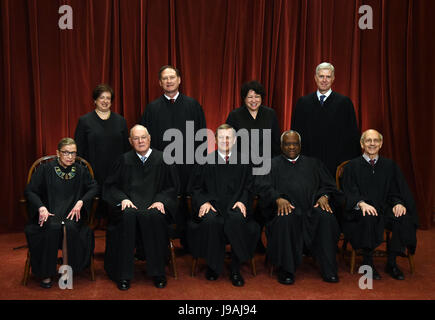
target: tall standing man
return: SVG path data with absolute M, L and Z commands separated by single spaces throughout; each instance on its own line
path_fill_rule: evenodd
M 341 162 L 357 157 L 360 153 L 359 146 L 359 133 L 353 104 L 351 99 L 336 92 L 331 90 L 335 77 L 335 70 L 333 65 L 327 62 L 323 62 L 317 66 L 314 77 L 317 87 L 317 91 L 305 96 L 299 98 L 293 111 L 291 125 L 291 129 L 299 132 L 304 142 L 303 148 L 301 151 L 303 155 L 314 157 L 319 159 L 324 162 L 331 174 L 335 177 L 336 169 Z M 327 135 L 328 141 L 324 143 Z
M 185 196 L 190 194 L 189 187 L 189 178 L 193 170 L 194 164 L 187 164 L 186 158 L 192 155 L 187 152 L 186 143 L 193 143 L 193 141 L 188 139 L 186 126 L 188 121 L 192 121 L 194 126 L 194 132 L 200 129 L 206 128 L 206 122 L 203 110 L 200 104 L 195 99 L 180 93 L 179 88 L 181 81 L 180 71 L 176 67 L 169 65 L 165 65 L 160 68 L 159 73 L 159 83 L 164 92 L 162 96 L 148 104 L 142 117 L 140 124 L 146 127 L 153 138 L 151 142 L 151 148 L 162 151 L 173 141 L 163 141 L 163 137 L 166 130 L 171 129 L 179 129 L 183 136 L 183 164 L 177 164 L 176 168 L 178 172 L 179 180 L 179 194 L 181 198 L 178 211 L 175 218 L 181 242 L 185 249 L 187 245 L 185 238 L 185 230 L 188 217 L 186 207 Z M 199 141 L 195 142 L 194 150 L 207 139 L 205 137 L 203 141 Z

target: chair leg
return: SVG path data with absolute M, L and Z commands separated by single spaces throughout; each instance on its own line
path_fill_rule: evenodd
M 176 266 L 175 251 L 173 241 L 171 238 L 169 241 L 171 256 L 171 263 L 172 267 L 173 275 L 175 279 L 178 279 L 178 275 Z
M 25 287 L 27 284 L 30 272 L 30 252 L 28 249 L 27 254 L 27 256 L 25 264 L 24 273 L 22 281 L 22 283 Z
M 415 270 L 415 266 L 414 262 L 413 255 L 410 254 L 408 249 L 408 263 L 409 261 L 410 270 L 411 274 L 414 274 Z
M 273 277 L 273 271 L 274 267 L 275 266 L 271 265 L 269 267 L 269 273 L 270 277 Z
M 253 276 L 256 276 L 257 272 L 256 274 L 256 270 L 255 257 L 253 257 L 250 262 L 251 262 L 251 268 Z
M 193 258 L 192 261 L 191 273 L 191 277 L 195 277 L 196 273 L 197 264 L 198 260 L 198 258 Z
M 353 274 L 354 274 L 355 265 L 356 251 L 356 250 L 352 248 L 351 259 L 350 273 Z
M 94 255 L 92 252 L 91 256 L 90 265 L 91 281 L 95 281 L 95 270 L 94 259 Z

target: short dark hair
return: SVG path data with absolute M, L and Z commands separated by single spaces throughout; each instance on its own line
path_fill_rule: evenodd
M 242 85 L 241 90 L 241 97 L 243 101 L 246 97 L 249 91 L 252 90 L 257 94 L 261 95 L 262 99 L 264 99 L 265 94 L 265 90 L 262 84 L 257 81 L 254 80 L 254 81 L 247 82 Z
M 93 91 L 92 96 L 92 97 L 94 101 L 98 99 L 103 92 L 110 92 L 111 96 L 111 101 L 115 100 L 114 99 L 114 94 L 113 90 L 109 85 L 105 84 L 98 84 Z
M 159 79 L 161 79 L 161 75 L 164 70 L 170 68 L 168 69 L 173 69 L 176 73 L 177 77 L 181 77 L 179 76 L 181 75 L 179 70 L 175 67 L 171 65 L 166 65 L 162 66 L 159 70 Z

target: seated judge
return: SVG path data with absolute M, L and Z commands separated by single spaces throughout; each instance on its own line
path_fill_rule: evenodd
M 252 169 L 249 163 L 242 164 L 239 156 L 234 146 L 236 138 L 234 129 L 229 124 L 223 124 L 217 128 L 215 135 L 218 149 L 208 155 L 207 163 L 197 167 L 193 181 L 192 199 L 193 219 L 189 222 L 187 237 L 193 258 L 205 258 L 207 265 L 206 278 L 212 281 L 217 279 L 222 272 L 224 267 L 225 247 L 228 242 L 231 246 L 231 255 L 230 278 L 233 285 L 239 287 L 244 285 L 244 280 L 239 269 L 242 263 L 252 259 L 260 233 L 260 229 L 257 223 L 252 219 L 251 204 L 248 190 L 252 183 Z
M 172 221 L 172 215 L 176 207 L 176 193 L 171 174 L 171 168 L 164 163 L 162 152 L 150 148 L 151 137 L 146 128 L 141 125 L 135 125 L 130 131 L 129 141 L 134 149 L 124 154 L 116 161 L 111 174 L 107 179 L 103 189 L 103 197 L 111 206 L 109 213 L 109 222 L 106 234 L 106 247 L 104 267 L 110 278 L 115 281 L 120 290 L 128 290 L 134 273 L 135 250 L 137 246 L 142 249 L 146 260 L 146 270 L 148 275 L 152 277 L 155 287 L 164 288 L 167 283 L 165 272 L 168 250 L 168 226 Z
M 307 253 L 312 255 L 319 265 L 323 280 L 327 282 L 338 282 L 336 255 L 337 243 L 339 239 L 339 225 L 334 213 L 333 199 L 335 199 L 338 192 L 335 183 L 326 166 L 318 159 L 300 155 L 301 149 L 301 137 L 296 131 L 285 131 L 281 137 L 281 148 L 282 154 L 272 159 L 271 170 L 268 175 L 259 177 L 258 181 L 261 200 L 266 206 L 264 212 L 267 212 L 266 234 L 267 238 L 267 253 L 268 260 L 272 265 L 278 268 L 278 282 L 287 285 L 293 284 L 296 270 L 302 261 L 303 254 Z
M 44 288 L 51 288 L 52 280 L 57 272 L 58 249 L 62 248 L 63 264 L 71 266 L 74 274 L 89 266 L 91 257 L 94 247 L 94 239 L 93 232 L 86 224 L 86 214 L 90 212 L 92 200 L 98 191 L 97 181 L 93 180 L 87 168 L 75 162 L 77 151 L 76 142 L 70 138 L 62 138 L 58 144 L 57 159 L 43 164 L 37 168 L 25 190 L 25 196 L 28 202 L 29 224 L 24 228 L 30 252 L 30 261 L 33 274 L 42 279 L 40 285 Z
M 378 280 L 382 278 L 374 266 L 373 257 L 374 249 L 382 243 L 384 228 L 391 230 L 392 234 L 390 241 L 387 261 L 385 272 L 395 279 L 400 280 L 404 279 L 403 273 L 396 264 L 396 257 L 408 247 L 411 253 L 415 253 L 416 243 L 416 231 L 418 220 L 415 203 L 405 179 L 396 163 L 392 160 L 380 156 L 379 152 L 383 143 L 383 137 L 377 130 L 369 129 L 362 134 L 360 144 L 363 151 L 363 155 L 350 161 L 344 168 L 342 179 L 342 188 L 346 197 L 346 211 L 343 223 L 343 229 L 345 236 L 350 242 L 353 248 L 363 250 L 363 264 L 371 266 L 373 271 L 373 279 Z

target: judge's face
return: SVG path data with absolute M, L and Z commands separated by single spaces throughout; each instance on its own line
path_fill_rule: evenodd
M 260 94 L 258 94 L 253 90 L 249 90 L 244 100 L 244 102 L 248 109 L 252 112 L 256 112 L 260 106 L 262 102 L 262 98 Z
M 333 83 L 335 79 L 334 75 L 331 70 L 327 69 L 322 69 L 318 71 L 318 72 L 314 77 L 316 83 L 319 91 L 321 92 L 319 93 L 326 93 L 331 88 Z
M 102 112 L 106 112 L 110 110 L 111 106 L 111 93 L 109 92 L 104 92 L 100 94 L 100 95 L 94 102 L 97 110 Z
M 66 145 L 61 148 L 61 150 L 57 150 L 56 152 L 59 160 L 59 164 L 64 167 L 67 167 L 72 165 L 75 161 L 77 153 L 77 147 L 74 143 L 70 145 Z
M 361 147 L 368 156 L 376 157 L 379 153 L 380 148 L 381 150 L 382 144 L 382 140 L 379 134 L 376 130 L 368 130 L 364 136 L 364 137 L 363 141 L 360 141 Z
M 281 144 L 281 148 L 282 152 L 286 157 L 290 159 L 294 159 L 299 155 L 301 150 L 301 146 L 298 135 L 293 133 L 289 133 L 284 136 Z
M 148 151 L 150 147 L 150 136 L 145 127 L 140 126 L 133 129 L 132 131 L 129 139 L 130 143 L 136 152 L 141 155 L 145 155 Z
M 181 78 L 177 75 L 175 70 L 170 68 L 166 68 L 168 69 L 163 70 L 160 76 L 160 80 L 159 82 L 166 95 L 170 96 L 174 95 L 178 92 L 179 86 L 181 82 Z
M 226 154 L 228 154 L 235 143 L 235 137 L 234 130 L 231 128 L 227 129 L 221 129 L 217 131 L 217 137 L 216 135 L 218 149 L 221 153 Z

